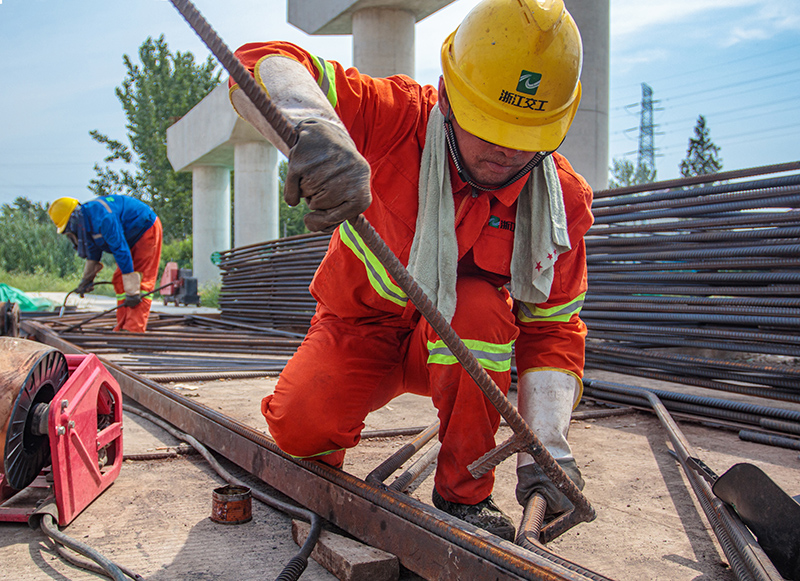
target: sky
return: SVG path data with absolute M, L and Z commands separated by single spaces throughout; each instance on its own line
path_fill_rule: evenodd
M 653 89 L 657 179 L 676 178 L 699 114 L 706 117 L 711 139 L 719 146 L 724 171 L 800 160 L 800 14 L 796 0 L 610 0 L 609 166 L 614 158 L 636 162 L 643 82 Z M 127 143 L 124 114 L 113 90 L 125 80 L 124 54 L 138 62 L 137 50 L 147 38 L 164 35 L 171 51 L 190 51 L 202 62 L 209 54 L 205 46 L 167 0 L 0 0 L 0 205 L 21 196 L 43 203 L 65 195 L 85 201 L 93 197 L 87 186 L 107 150 L 88 136 L 91 129 Z M 232 50 L 247 42 L 276 39 L 292 41 L 329 60 L 352 65 L 352 48 L 350 36 L 310 36 L 286 22 L 286 0 L 194 0 L 195 5 Z M 439 52 L 440 44 L 479 0 L 457 0 L 416 25 L 416 77 L 419 82 L 435 84 L 440 73 Z

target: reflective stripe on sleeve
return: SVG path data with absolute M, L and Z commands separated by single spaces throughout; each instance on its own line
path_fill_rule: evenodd
M 339 227 L 340 238 L 346 246 L 352 250 L 355 255 L 364 264 L 370 285 L 382 297 L 402 307 L 406 306 L 408 298 L 405 292 L 391 280 L 389 274 L 377 258 L 367 247 L 363 240 L 346 220 Z
M 509 371 L 511 366 L 513 341 L 505 344 L 496 344 L 474 340 L 462 340 L 465 345 L 482 366 L 486 370 L 501 372 Z M 434 342 L 428 342 L 427 346 L 429 353 L 428 364 L 454 365 L 459 362 L 441 339 Z
M 548 308 L 540 308 L 531 303 L 520 302 L 517 318 L 522 322 L 567 322 L 574 315 L 579 314 L 585 299 L 585 293 L 583 293 L 576 298 L 568 303 Z
M 317 81 L 323 93 L 332 106 L 336 108 L 337 98 L 335 83 L 335 71 L 333 65 L 327 62 L 323 59 L 314 55 L 310 55 L 313 62 L 320 74 L 318 81 Z

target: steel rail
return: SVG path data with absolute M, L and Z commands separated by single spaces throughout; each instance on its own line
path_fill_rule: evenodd
M 800 284 L 800 272 L 787 271 L 783 272 L 690 272 L 638 273 L 634 274 L 620 273 L 600 274 L 590 271 L 588 277 L 590 285 L 594 282 L 626 282 L 639 283 L 645 281 L 653 283 L 662 283 L 696 281 L 712 284 L 738 283 L 743 285 L 752 284 Z M 660 294 L 668 294 L 668 288 L 664 288 Z
M 800 318 L 793 316 L 786 317 L 772 316 L 751 316 L 708 313 L 653 312 L 633 312 L 620 310 L 608 311 L 587 308 L 583 313 L 586 319 L 613 319 L 617 321 L 642 321 L 688 323 L 697 324 L 710 323 L 720 325 L 736 325 L 744 327 L 771 327 L 776 330 L 794 330 L 800 328 Z
M 800 308 L 795 307 L 765 306 L 745 306 L 741 304 L 726 304 L 725 300 L 710 301 L 700 304 L 687 304 L 689 301 L 684 298 L 666 297 L 662 298 L 675 300 L 657 300 L 662 297 L 630 297 L 622 295 L 604 300 L 599 300 L 595 295 L 588 295 L 584 305 L 584 309 L 603 311 L 612 310 L 617 311 L 630 310 L 638 312 L 696 313 L 701 313 L 717 315 L 730 314 L 736 314 L 750 316 L 767 316 L 800 317 Z M 635 298 L 646 300 L 631 300 Z
M 766 227 L 774 227 L 778 224 L 782 224 L 786 227 L 800 226 L 800 211 L 792 209 L 781 212 L 743 212 L 722 218 L 718 217 L 701 219 L 693 218 L 678 219 L 670 222 L 660 221 L 649 223 L 642 223 L 637 220 L 632 224 L 596 225 L 589 230 L 587 235 L 609 236 L 619 234 L 639 234 L 643 232 L 663 232 L 707 229 L 712 230 L 720 230 L 724 228 L 751 228 L 759 226 Z
M 671 327 L 662 325 L 626 323 L 609 323 L 595 319 L 590 327 L 594 332 L 609 330 L 657 335 L 678 335 L 686 337 L 699 337 L 749 342 L 754 345 L 769 343 L 800 345 L 800 337 L 795 333 L 782 333 L 718 329 L 703 327 Z
M 706 193 L 695 190 L 679 190 L 671 192 L 673 197 L 655 195 L 635 198 L 631 203 L 595 208 L 593 204 L 593 214 L 602 217 L 633 215 L 637 214 L 650 217 L 658 217 L 664 214 L 681 215 L 683 211 L 693 215 L 707 214 L 709 210 L 716 211 L 720 204 L 732 204 L 731 208 L 741 202 L 752 203 L 758 200 L 772 199 L 776 200 L 800 193 L 800 179 L 795 178 L 793 185 L 773 187 L 759 187 L 759 184 L 746 184 L 749 188 L 738 191 L 724 191 L 720 193 Z
M 792 403 L 797 403 L 797 394 L 773 389 L 767 390 L 763 388 L 753 387 L 701 378 L 696 376 L 672 374 L 664 372 L 655 371 L 636 366 L 615 364 L 597 360 L 591 357 L 587 359 L 587 369 L 603 370 L 628 375 L 648 378 L 668 382 L 701 387 L 713 390 L 759 397 Z
M 227 458 L 274 488 L 366 543 L 397 556 L 403 566 L 427 579 L 473 579 L 569 581 L 606 580 L 606 577 L 563 559 L 534 553 L 493 536 L 478 528 L 387 487 L 373 485 L 344 472 L 320 463 L 298 460 L 287 456 L 265 434 L 137 375 L 107 360 L 102 362 L 120 384 L 123 394 Z M 81 349 L 59 337 L 50 329 L 33 321 L 23 321 L 24 332 L 65 353 L 84 353 Z
M 770 296 L 777 296 L 794 298 L 800 295 L 800 285 L 777 285 L 769 284 L 765 285 L 735 286 L 685 285 L 672 285 L 666 286 L 662 285 L 637 283 L 633 284 L 627 284 L 623 287 L 617 284 L 611 284 L 607 282 L 599 281 L 590 286 L 593 292 L 603 293 L 618 292 L 623 289 L 629 294 L 650 295 L 670 295 L 711 296 L 717 297 L 722 296 L 744 297 L 753 296 L 759 297 Z
M 614 215 L 600 216 L 595 219 L 595 224 L 618 223 L 658 219 L 666 217 L 687 217 L 706 216 L 710 214 L 723 214 L 737 211 L 770 208 L 795 208 L 800 200 L 800 193 L 793 192 L 789 194 L 774 197 L 768 196 L 761 198 L 704 204 L 700 201 L 696 205 L 680 208 L 667 208 L 660 210 L 653 210 Z
M 707 482 L 694 470 L 688 466 L 689 459 L 699 457 L 691 446 L 658 396 L 651 391 L 630 386 L 621 386 L 616 389 L 650 406 L 667 432 L 680 464 L 696 495 L 726 555 L 737 578 L 741 581 L 747 580 L 764 581 L 783 581 L 782 577 L 749 531 L 732 509 L 716 498 Z
M 786 394 L 796 393 L 796 402 L 800 404 L 800 385 L 797 378 L 790 375 L 777 376 L 767 373 L 732 370 L 723 364 L 714 365 L 712 359 L 690 358 L 683 359 L 687 364 L 682 364 L 679 360 L 666 357 L 661 353 L 649 350 L 636 350 L 629 347 L 629 351 L 638 351 L 638 353 L 624 354 L 621 350 L 625 347 L 620 347 L 615 351 L 612 345 L 608 347 L 593 345 L 586 350 L 591 352 L 591 356 L 598 361 L 606 361 L 611 363 L 624 364 L 651 369 L 659 369 L 672 372 L 675 376 L 704 377 L 712 377 L 723 380 L 735 382 L 745 385 L 752 385 L 765 387 L 764 393 L 769 393 L 773 391 L 780 391 Z M 694 367 L 688 367 L 692 360 L 697 362 Z
M 599 198 L 593 202 L 593 209 L 598 208 L 603 209 L 620 205 L 646 204 L 686 197 L 698 197 L 726 192 L 728 193 L 748 190 L 773 188 L 800 184 L 800 173 L 781 177 L 727 183 L 709 186 L 671 188 L 665 191 L 656 191 L 642 197 L 642 192 Z
M 615 355 L 636 360 L 646 360 L 655 365 L 662 364 L 667 368 L 681 368 L 685 371 L 696 368 L 707 370 L 733 373 L 744 382 L 746 377 L 759 382 L 775 382 L 767 384 L 771 387 L 800 390 L 800 369 L 788 366 L 764 365 L 734 360 L 695 356 L 602 342 L 590 341 L 586 348 L 599 355 Z
M 774 344 L 705 340 L 695 340 L 680 336 L 676 333 L 670 336 L 651 334 L 647 334 L 641 330 L 634 332 L 628 332 L 620 333 L 607 330 L 601 333 L 597 333 L 590 329 L 588 339 L 593 342 L 600 340 L 609 341 L 614 341 L 621 345 L 634 346 L 650 349 L 668 347 L 666 348 L 681 347 L 687 349 L 705 349 L 743 353 L 756 353 L 786 357 L 800 356 L 800 348 L 785 348 Z
M 716 248 L 710 248 L 706 245 L 702 248 L 675 251 L 675 250 L 651 252 L 636 252 L 603 254 L 595 252 L 587 257 L 588 264 L 600 263 L 612 260 L 616 262 L 641 261 L 645 260 L 660 261 L 684 261 L 695 258 L 741 258 L 762 257 L 778 257 L 783 256 L 794 257 L 800 254 L 800 244 L 791 244 L 789 245 L 769 245 L 738 247 L 723 246 Z M 747 268 L 744 263 L 741 268 Z
M 775 438 L 796 438 L 799 424 L 732 410 L 721 409 L 710 405 L 693 404 L 664 398 L 663 404 L 671 413 L 686 420 L 712 427 L 736 431 L 761 429 L 765 435 Z M 617 405 L 629 406 L 634 409 L 650 411 L 649 407 L 634 396 L 621 391 L 612 384 L 597 382 L 598 388 L 590 380 L 584 390 L 584 396 L 589 400 Z
M 800 170 L 800 161 L 798 161 L 743 169 L 695 176 L 688 178 L 682 178 L 629 186 L 615 189 L 600 190 L 594 193 L 594 197 L 598 199 L 632 193 L 640 193 L 672 188 L 687 187 L 692 185 L 723 181 L 773 173 L 779 173 Z
M 788 239 L 794 240 L 800 237 L 800 228 L 794 227 L 776 227 L 729 231 L 717 231 L 665 234 L 644 234 L 636 236 L 605 236 L 599 231 L 593 231 L 586 239 L 587 248 L 595 249 L 604 246 L 614 247 L 619 246 L 630 246 L 634 243 L 642 245 L 663 245 L 667 243 L 671 245 L 682 244 L 693 244 L 715 242 L 724 242 L 726 245 L 736 241 L 745 244 L 755 238 L 760 240 L 764 243 L 775 240 Z
M 591 273 L 625 272 L 625 273 L 646 271 L 687 272 L 694 272 L 706 270 L 727 270 L 732 271 L 741 270 L 745 271 L 757 269 L 796 269 L 800 267 L 800 258 L 788 257 L 761 257 L 748 260 L 744 263 L 741 259 L 715 260 L 675 260 L 654 262 L 617 261 L 612 258 L 596 262 L 591 269 Z
M 800 410 L 787 409 L 747 403 L 739 401 L 734 401 L 651 388 L 636 388 L 637 391 L 655 393 L 666 406 L 671 402 L 678 402 L 742 414 L 749 416 L 755 424 L 759 424 L 759 418 L 766 417 L 792 422 L 800 425 Z M 632 386 L 606 381 L 590 379 L 586 384 L 592 389 L 623 393 L 628 393 Z

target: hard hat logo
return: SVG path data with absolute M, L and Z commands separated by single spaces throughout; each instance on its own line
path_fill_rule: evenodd
M 535 95 L 541 82 L 542 76 L 541 74 L 529 71 L 523 70 L 520 76 L 516 90 L 521 93 L 524 93 L 530 95 Z
M 443 43 L 441 53 L 444 84 L 450 108 L 459 125 L 466 131 L 486 141 L 509 148 L 526 151 L 554 151 L 561 144 L 574 118 L 580 102 L 581 90 L 579 79 L 582 65 L 582 44 L 577 26 L 561 0 L 482 0 L 470 12 L 459 26 Z

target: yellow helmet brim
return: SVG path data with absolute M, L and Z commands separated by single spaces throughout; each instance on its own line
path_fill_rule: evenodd
M 74 198 L 63 197 L 56 200 L 49 206 L 48 211 L 49 216 L 55 225 L 59 234 L 63 233 L 75 208 L 79 205 L 79 201 Z

